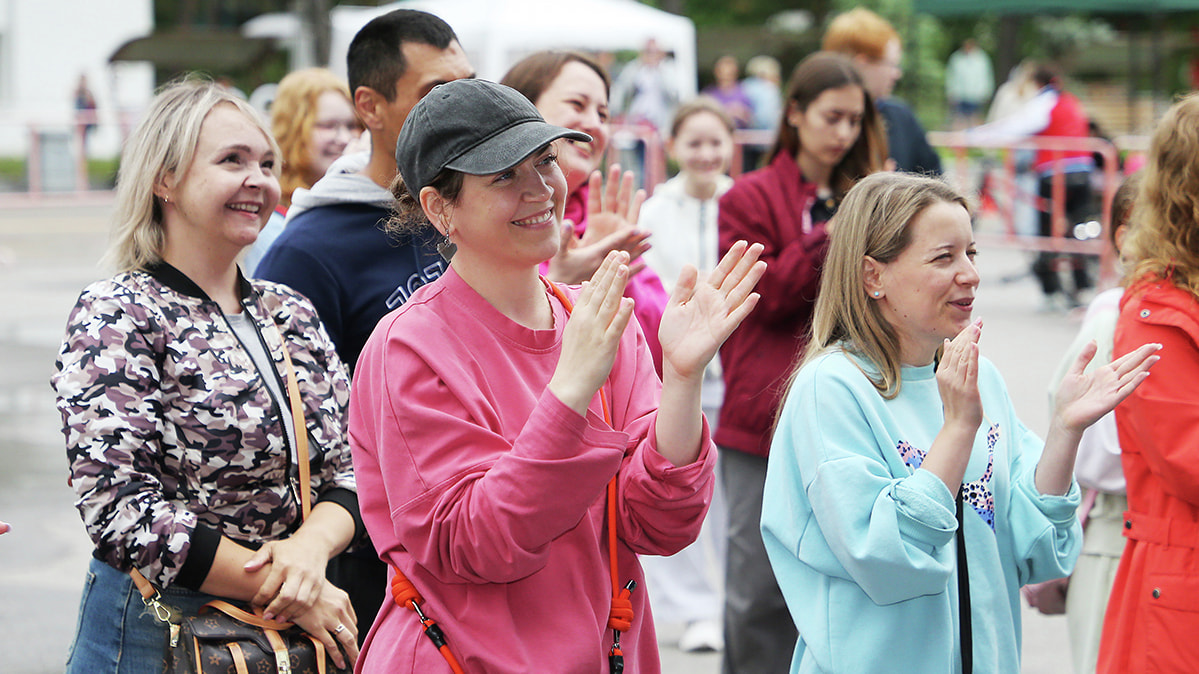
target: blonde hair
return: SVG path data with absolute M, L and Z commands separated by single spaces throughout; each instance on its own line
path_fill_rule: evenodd
M 279 151 L 260 114 L 249 104 L 205 77 L 190 74 L 165 85 L 159 90 L 147 111 L 125 143 L 118 173 L 111 240 L 103 262 L 119 271 L 144 269 L 161 261 L 165 238 L 162 207 L 154 193 L 155 186 L 167 176 L 174 174 L 182 181 L 192 164 L 202 125 L 211 110 L 222 104 L 233 105 L 261 130 L 278 157 Z
M 872 60 L 878 60 L 883 58 L 887 45 L 893 41 L 900 42 L 899 35 L 888 21 L 874 12 L 864 8 L 859 7 L 838 15 L 829 25 L 823 38 L 822 49 L 852 56 L 862 55 Z
M 1132 208 L 1131 221 L 1136 223 L 1127 235 L 1121 252 L 1130 271 L 1126 278 L 1128 285 L 1147 277 L 1168 278 L 1176 286 L 1186 290 L 1199 299 L 1199 95 L 1193 94 L 1183 98 L 1168 109 L 1153 134 L 1147 163 L 1142 169 L 1143 178 Z
M 335 92 L 341 95 L 353 106 L 348 85 L 327 68 L 309 68 L 292 72 L 280 80 L 275 98 L 271 105 L 271 130 L 281 149 L 282 166 L 280 177 L 281 196 L 279 205 L 290 206 L 292 194 L 299 187 L 309 188 L 313 184 L 307 175 L 312 171 L 311 150 L 312 131 L 317 121 L 319 98 L 327 92 Z
M 868 374 L 876 389 L 887 399 L 899 394 L 901 365 L 899 338 L 874 301 L 869 300 L 865 287 L 864 261 L 867 256 L 883 264 L 893 262 L 911 243 L 911 223 L 930 206 L 943 202 L 961 205 L 968 210 L 967 199 L 940 179 L 902 173 L 882 172 L 863 178 L 849 192 L 829 225 L 830 241 L 813 315 L 811 337 L 794 370 L 830 349 L 840 346 L 872 363 L 878 374 Z

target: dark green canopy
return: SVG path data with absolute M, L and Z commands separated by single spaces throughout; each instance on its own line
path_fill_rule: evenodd
M 1199 9 L 1199 0 L 919 0 L 915 0 L 914 11 L 940 16 L 964 16 L 988 13 L 999 14 L 1048 14 L 1074 12 L 1105 13 L 1129 13 L 1148 14 L 1158 12 L 1192 11 Z

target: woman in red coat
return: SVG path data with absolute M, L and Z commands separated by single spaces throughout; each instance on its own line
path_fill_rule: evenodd
M 1161 362 L 1152 375 L 1115 410 L 1128 498 L 1123 532 L 1127 540 L 1107 610 L 1099 656 L 1098 672 L 1199 672 L 1199 544 L 1199 397 L 1194 386 L 1199 377 L 1199 96 L 1190 96 L 1175 104 L 1165 115 L 1154 134 L 1142 186 L 1132 210 L 1133 227 L 1123 250 L 1129 272 L 1115 335 L 1114 355 L 1121 355 L 1146 342 L 1161 342 Z

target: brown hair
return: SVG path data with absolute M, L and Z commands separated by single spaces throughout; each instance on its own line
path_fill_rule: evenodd
M 676 110 L 671 123 L 669 133 L 669 138 L 675 138 L 686 120 L 697 113 L 705 112 L 715 115 L 730 134 L 734 134 L 735 124 L 725 108 L 713 97 L 706 95 L 699 95 L 693 99 L 680 105 Z
M 798 130 L 788 122 L 788 112 L 793 105 L 802 112 L 825 91 L 854 85 L 862 90 L 865 103 L 859 136 L 851 148 L 833 170 L 830 185 L 838 197 L 845 195 L 855 182 L 864 176 L 882 169 L 888 155 L 886 136 L 879 114 L 856 69 L 846 56 L 829 52 L 817 52 L 807 57 L 797 65 L 788 82 L 778 137 L 769 157 L 772 161 L 781 151 L 797 158 L 801 145 Z
M 581 52 L 561 50 L 545 50 L 531 54 L 511 67 L 499 82 L 517 90 L 536 105 L 538 100 L 568 62 L 579 62 L 592 70 L 601 78 L 606 93 L 610 93 L 611 81 L 605 69 L 593 58 Z

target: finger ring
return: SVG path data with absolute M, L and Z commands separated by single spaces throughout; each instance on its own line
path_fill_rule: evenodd
M 335 628 L 334 632 L 335 634 L 339 634 L 347 628 L 344 624 L 339 623 L 337 627 Z

